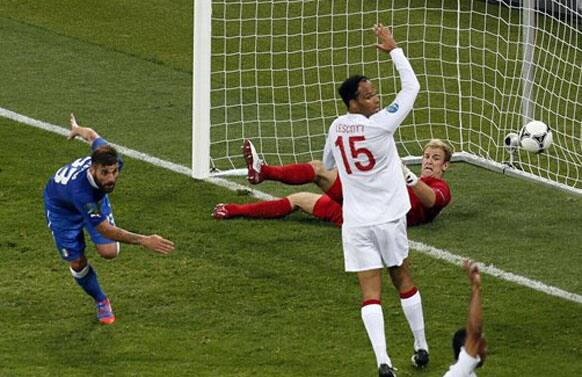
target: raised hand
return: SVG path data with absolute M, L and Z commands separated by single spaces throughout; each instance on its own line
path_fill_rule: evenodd
M 90 143 L 100 136 L 92 129 L 87 127 L 83 127 L 79 126 L 73 113 L 70 113 L 70 126 L 71 128 L 67 139 L 71 140 L 78 136 L 82 138 L 86 141 Z
M 478 265 L 474 262 L 468 259 L 466 259 L 463 266 L 467 273 L 469 279 L 473 286 L 480 287 L 481 283 L 480 271 Z
M 80 128 L 76 121 L 76 119 L 73 113 L 71 113 L 70 116 L 70 127 L 71 127 L 69 135 L 68 134 L 67 139 L 71 140 L 77 136 L 81 136 L 80 131 L 79 133 Z
M 375 34 L 379 38 L 380 42 L 375 45 L 378 49 L 389 53 L 389 52 L 398 47 L 391 30 L 387 26 L 386 28 L 382 23 L 374 25 L 373 29 Z

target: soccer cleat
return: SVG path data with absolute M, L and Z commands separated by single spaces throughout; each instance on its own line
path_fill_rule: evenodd
M 108 299 L 106 299 L 97 303 L 97 308 L 98 312 L 97 317 L 100 323 L 108 325 L 113 323 L 116 319 L 112 311 L 110 303 Z
M 417 349 L 414 353 L 411 358 L 412 364 L 415 368 L 422 368 L 426 367 L 429 362 L 429 354 L 426 350 L 422 349 Z
M 219 220 L 223 219 L 227 219 L 231 217 L 229 212 L 228 209 L 228 205 L 224 203 L 220 203 L 215 206 L 215 207 L 212 213 L 212 217 L 215 219 Z
M 379 368 L 379 377 L 397 377 L 395 372 L 393 368 L 387 364 L 381 364 Z
M 262 160 L 260 160 L 253 144 L 249 139 L 245 139 L 242 147 L 243 151 L 243 155 L 247 164 L 247 170 L 248 168 L 247 177 L 248 181 L 252 184 L 258 184 L 262 182 L 264 178 L 261 172 L 261 168 L 264 164 Z

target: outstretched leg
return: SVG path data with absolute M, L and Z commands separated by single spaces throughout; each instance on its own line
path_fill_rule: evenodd
M 335 169 L 331 171 L 326 170 L 322 162 L 317 160 L 306 163 L 289 164 L 280 166 L 273 166 L 265 164 L 259 157 L 254 146 L 250 140 L 246 139 L 243 143 L 242 150 L 247 166 L 247 178 L 251 184 L 258 184 L 266 180 L 278 181 L 290 185 L 300 185 L 310 183 L 316 183 L 325 192 L 332 186 L 337 176 L 337 172 Z
M 223 203 L 219 203 L 213 211 L 212 216 L 216 219 L 227 219 L 235 217 L 262 218 L 279 218 L 287 215 L 299 208 L 312 215 L 316 201 L 322 196 L 318 194 L 303 192 L 292 194 L 285 198 L 245 204 Z

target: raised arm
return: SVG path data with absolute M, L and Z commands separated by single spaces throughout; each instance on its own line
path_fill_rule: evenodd
M 467 334 L 464 347 L 467 354 L 473 357 L 479 356 L 483 362 L 486 352 L 486 343 L 483 334 L 482 303 L 481 300 L 481 281 L 480 272 L 477 264 L 469 260 L 465 260 L 464 266 L 471 284 L 471 299 L 469 307 L 469 311 L 466 328 Z
M 386 27 L 382 24 L 374 25 L 374 32 L 380 41 L 376 45 L 378 50 L 389 53 L 396 68 L 399 74 L 401 82 L 401 88 L 392 104 L 387 108 L 393 120 L 391 123 L 394 127 L 398 127 L 412 109 L 415 100 L 420 90 L 420 84 L 409 61 L 406 57 L 402 49 L 398 47 L 396 42 L 390 29 Z
M 174 250 L 174 243 L 157 235 L 151 235 L 147 236 L 130 232 L 116 226 L 110 224 L 109 221 L 105 220 L 95 227 L 102 235 L 112 240 L 129 244 L 138 244 L 148 249 L 164 255 L 170 254 L 169 253 Z
M 380 42 L 375 45 L 380 50 L 389 53 L 394 49 L 398 48 L 397 42 L 396 42 L 390 29 L 386 27 L 382 23 L 374 25 L 373 29 L 375 34 L 379 38 Z
M 97 132 L 90 128 L 86 127 L 82 127 L 78 125 L 73 112 L 70 115 L 70 123 L 71 129 L 69 134 L 67 138 L 71 140 L 78 136 L 82 138 L 86 141 L 90 143 L 99 138 L 101 136 Z

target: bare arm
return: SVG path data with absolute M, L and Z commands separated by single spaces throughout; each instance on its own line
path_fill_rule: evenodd
M 110 224 L 108 220 L 105 220 L 95 227 L 102 235 L 112 240 L 129 244 L 137 244 L 146 248 L 164 255 L 168 254 L 174 250 L 174 243 L 157 235 L 152 235 L 146 236 L 130 232 Z
M 69 134 L 67 138 L 70 140 L 78 136 L 82 138 L 87 142 L 91 143 L 95 140 L 101 136 L 92 129 L 87 127 L 80 127 L 77 123 L 74 114 L 70 113 L 70 123 L 71 129 Z
M 470 280 L 472 289 L 467 324 L 466 328 L 467 334 L 464 347 L 466 351 L 470 356 L 475 357 L 480 356 L 482 360 L 485 358 L 485 350 L 486 344 L 483 335 L 482 303 L 481 300 L 481 281 L 480 272 L 477 264 L 469 260 L 465 260 L 464 267 Z

